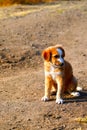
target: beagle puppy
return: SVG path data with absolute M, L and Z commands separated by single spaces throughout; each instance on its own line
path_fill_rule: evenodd
M 55 90 L 56 94 L 56 103 L 58 104 L 62 104 L 63 102 L 63 93 L 67 92 L 74 96 L 80 96 L 80 93 L 75 91 L 77 90 L 77 81 L 73 74 L 72 67 L 70 63 L 65 60 L 64 59 L 65 55 L 65 51 L 64 50 L 60 45 L 55 45 L 57 46 L 52 46 L 45 49 L 42 53 L 43 59 L 44 57 L 44 61 L 45 77 L 45 93 L 44 97 L 42 97 L 41 101 L 46 101 L 50 100 L 50 97 L 52 90 Z M 79 90 L 81 89 L 79 88 L 78 88 Z

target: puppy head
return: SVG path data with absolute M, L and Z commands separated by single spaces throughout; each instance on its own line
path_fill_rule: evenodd
M 64 60 L 65 52 L 63 48 L 61 46 L 57 45 L 58 46 L 53 46 L 48 48 L 43 51 L 42 55 L 45 61 L 46 60 L 48 62 L 50 62 L 57 67 L 57 66 L 61 66 L 61 68 L 64 64 Z

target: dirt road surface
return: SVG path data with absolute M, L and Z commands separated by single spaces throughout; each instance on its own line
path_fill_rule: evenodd
M 36 5 L 23 5 L 25 6 L 19 5 L 12 6 L 10 7 L 0 8 L 0 130 L 87 130 L 87 0 L 81 1 L 68 1 L 58 2 L 50 4 Z M 78 85 L 82 87 L 83 89 L 79 98 L 73 98 L 68 95 L 64 97 L 65 103 L 61 105 L 55 104 L 55 96 L 51 96 L 52 100 L 45 103 L 41 101 L 41 98 L 44 94 L 44 77 L 43 60 L 41 56 L 41 53 L 43 49 L 51 45 L 55 45 L 59 44 L 63 45 L 66 52 L 66 59 L 72 64 L 74 73 L 78 80 Z

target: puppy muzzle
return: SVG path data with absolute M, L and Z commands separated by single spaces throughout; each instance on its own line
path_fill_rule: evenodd
M 60 69 L 61 67 L 61 69 L 64 68 L 64 63 L 61 63 L 57 65 L 57 64 L 50 63 L 52 67 L 53 66 L 55 68 L 56 68 Z
M 63 65 L 64 67 L 64 63 L 60 63 L 61 68 Z

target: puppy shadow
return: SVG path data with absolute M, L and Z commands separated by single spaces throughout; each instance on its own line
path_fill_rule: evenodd
M 85 91 L 78 92 L 80 93 L 80 96 L 79 97 L 75 97 L 68 94 L 65 94 L 64 97 L 64 104 L 76 102 L 87 102 L 87 90 Z M 54 101 L 55 99 L 55 97 L 56 93 L 52 93 L 51 97 L 52 96 L 53 97 L 49 100 L 51 101 Z
M 87 90 L 85 91 L 78 92 L 80 93 L 80 96 L 78 97 L 74 97 L 64 98 L 65 103 L 69 103 L 72 102 L 70 103 L 77 102 L 87 102 Z

